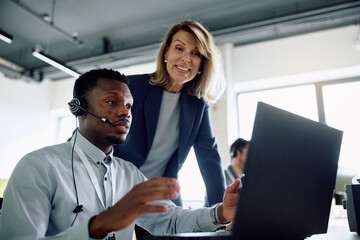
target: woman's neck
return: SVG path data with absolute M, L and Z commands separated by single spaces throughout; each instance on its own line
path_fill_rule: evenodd
M 170 93 L 179 93 L 183 87 L 185 85 L 183 84 L 176 84 L 168 83 L 168 84 L 164 86 L 164 90 Z

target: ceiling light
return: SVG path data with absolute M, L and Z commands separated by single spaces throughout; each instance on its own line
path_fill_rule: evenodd
M 9 34 L 5 32 L 0 29 L 0 39 L 10 44 L 12 41 L 13 37 Z
M 56 60 L 49 56 L 43 53 L 39 49 L 35 48 L 33 51 L 32 55 L 45 62 L 53 66 L 70 75 L 76 78 L 78 78 L 80 74 Z

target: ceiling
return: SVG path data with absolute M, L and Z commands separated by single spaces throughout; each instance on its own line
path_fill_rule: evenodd
M 237 46 L 273 39 L 360 23 L 360 0 L 184 0 L 180 1 L 162 0 L 56 0 L 0 0 L 0 29 L 13 36 L 13 41 L 10 45 L 0 40 L 0 71 L 10 78 L 41 82 L 45 78 L 55 80 L 69 78 L 66 74 L 32 56 L 33 47 L 41 48 L 43 52 L 80 73 L 96 68 L 118 68 L 155 60 L 160 41 L 168 29 L 174 24 L 182 20 L 189 19 L 199 21 L 212 33 L 217 44 L 232 43 Z

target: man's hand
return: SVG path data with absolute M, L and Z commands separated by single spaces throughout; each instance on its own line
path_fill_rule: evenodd
M 136 219 L 142 215 L 148 213 L 161 213 L 167 211 L 167 206 L 162 206 L 152 205 L 151 202 L 161 200 L 176 199 L 178 196 L 177 192 L 178 192 L 180 188 L 176 179 L 166 178 L 154 178 L 137 185 L 112 207 L 101 213 L 93 219 L 89 225 L 89 235 L 93 238 L 104 238 L 109 232 L 116 231 L 123 229 L 130 225 Z
M 224 196 L 222 205 L 218 208 L 218 216 L 219 220 L 221 223 L 225 223 L 231 221 L 233 221 L 234 218 L 237 205 L 238 191 L 238 190 L 240 186 L 240 179 L 236 179 L 233 184 L 227 187 L 226 191 Z

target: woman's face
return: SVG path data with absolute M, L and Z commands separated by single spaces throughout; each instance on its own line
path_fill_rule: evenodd
M 192 35 L 184 30 L 179 30 L 173 37 L 171 44 L 165 50 L 164 57 L 167 61 L 166 68 L 168 73 L 170 77 L 170 88 L 180 91 L 183 85 L 187 82 L 191 81 L 196 75 L 199 70 L 202 60 L 202 56 L 196 45 L 196 43 Z

